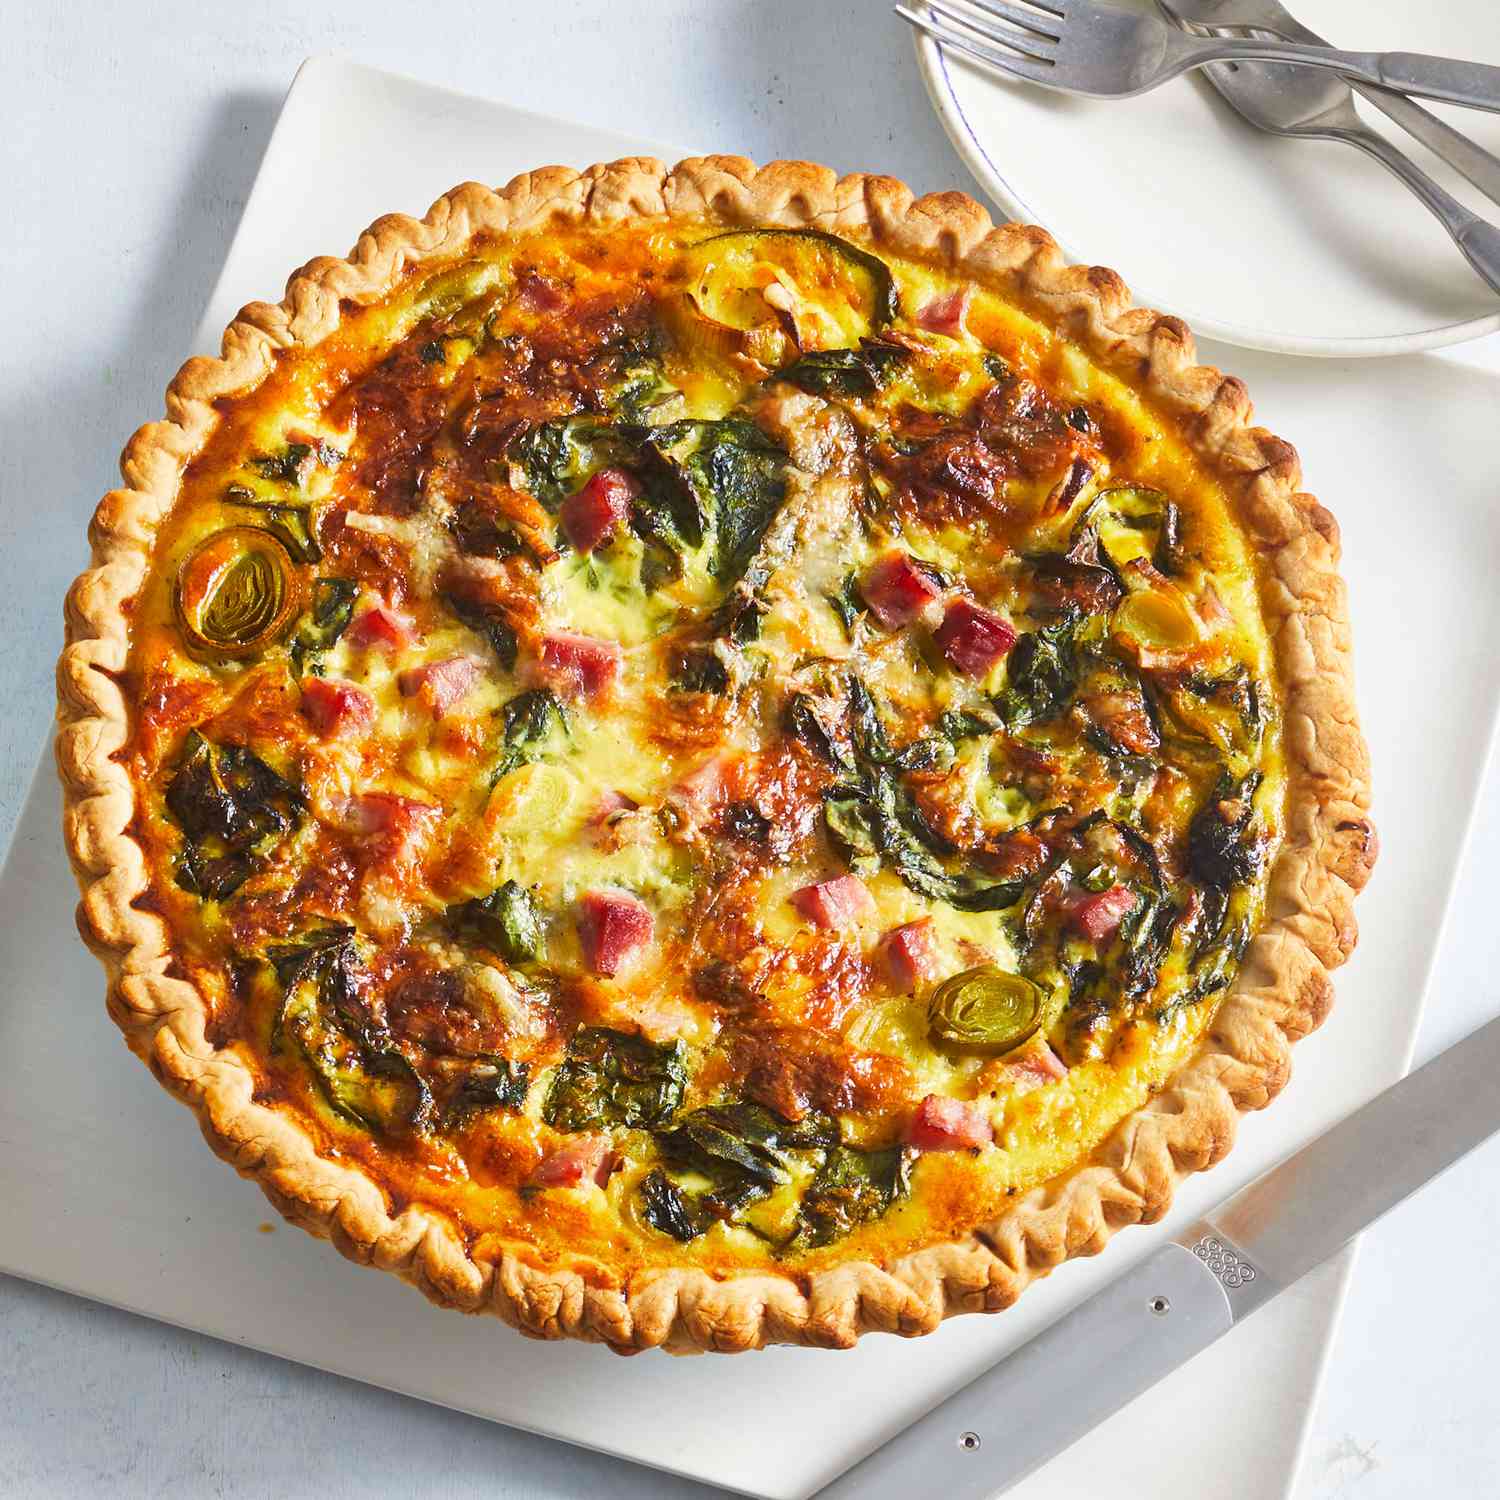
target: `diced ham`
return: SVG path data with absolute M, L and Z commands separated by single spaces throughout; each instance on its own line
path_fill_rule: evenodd
M 382 792 L 366 792 L 348 798 L 347 813 L 356 831 L 364 833 L 379 833 L 399 831 L 439 816 L 442 811 L 439 807 L 394 793 Z
M 549 1187 L 559 1186 L 572 1187 L 588 1181 L 604 1186 L 613 1168 L 613 1154 L 609 1139 L 602 1135 L 583 1135 L 545 1156 L 533 1170 L 530 1181 L 536 1186 Z
M 957 336 L 965 331 L 964 321 L 972 296 L 972 287 L 964 286 L 945 294 L 941 294 L 928 301 L 917 313 L 918 325 L 928 331 Z
M 875 902 L 865 885 L 856 876 L 846 875 L 831 880 L 809 885 L 793 892 L 790 899 L 802 915 L 818 927 L 826 929 L 840 929 L 849 927 L 859 920 L 873 915 L 876 910 Z
M 860 594 L 870 611 L 886 629 L 898 629 L 919 616 L 941 593 L 941 587 L 931 571 L 903 552 L 893 551 L 876 560 L 860 580 Z
M 1136 906 L 1137 896 L 1124 885 L 1116 885 L 1102 892 L 1084 894 L 1069 905 L 1069 916 L 1074 925 L 1086 936 L 1098 945 L 1111 939 L 1123 920 Z
M 881 940 L 880 951 L 893 986 L 904 994 L 914 992 L 921 983 L 935 974 L 938 962 L 933 923 L 929 917 L 891 929 Z
M 606 888 L 587 891 L 579 898 L 576 917 L 577 930 L 586 963 L 593 972 L 608 977 L 613 976 L 652 939 L 654 920 L 650 911 L 639 899 L 627 892 Z
M 1206 580 L 1197 603 L 1197 613 L 1212 634 L 1232 619 L 1231 614 L 1213 585 Z
M 592 824 L 602 826 L 618 813 L 633 811 L 637 809 L 639 805 L 635 800 L 617 790 L 609 789 L 601 793 L 590 821 Z
M 607 468 L 594 474 L 583 488 L 563 501 L 559 514 L 563 529 L 570 543 L 581 553 L 591 552 L 613 533 L 628 517 L 632 503 L 640 489 L 633 476 L 618 468 Z
M 367 837 L 378 862 L 396 865 L 411 859 L 442 817 L 442 808 L 394 793 L 382 792 L 366 792 L 348 798 L 342 805 L 343 820 L 349 831 Z
M 929 1094 L 922 1101 L 906 1133 L 906 1142 L 922 1151 L 948 1151 L 980 1148 L 991 1143 L 994 1137 L 992 1124 L 974 1105 L 942 1095 Z
M 566 293 L 562 285 L 530 268 L 523 268 L 517 277 L 519 298 L 523 306 L 530 312 L 549 312 L 559 310 L 566 302 Z
M 1046 1043 L 1033 1042 L 1030 1046 L 1004 1059 L 1003 1082 L 1015 1093 L 1027 1092 L 1067 1077 L 1067 1067 Z
M 345 632 L 345 639 L 356 647 L 363 649 L 377 648 L 397 652 L 412 644 L 416 638 L 411 621 L 382 603 L 376 603 L 356 615 Z
M 540 664 L 542 677 L 559 694 L 566 697 L 582 697 L 591 701 L 600 697 L 617 681 L 624 659 L 619 644 L 573 633 L 560 632 L 543 638 Z
M 375 705 L 368 693 L 354 684 L 308 675 L 301 680 L 301 710 L 315 731 L 323 738 L 336 738 L 365 731 L 373 724 L 376 713 Z
M 936 644 L 953 667 L 964 674 L 977 679 L 985 677 L 996 663 L 1008 653 L 1016 640 L 1016 632 L 1003 617 L 966 599 L 959 599 L 949 606 L 934 636 Z
M 402 671 L 396 679 L 402 696 L 418 698 L 439 719 L 467 694 L 482 675 L 484 664 L 479 658 L 469 655 L 455 655 Z
M 728 755 L 716 755 L 696 768 L 673 786 L 668 794 L 668 800 L 694 824 L 703 824 L 727 801 L 727 774 L 733 762 Z

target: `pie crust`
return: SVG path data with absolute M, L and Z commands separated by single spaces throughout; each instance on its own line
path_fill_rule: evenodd
M 65 791 L 65 838 L 82 891 L 79 931 L 108 969 L 108 1011 L 161 1083 L 193 1109 L 212 1148 L 261 1187 L 283 1214 L 356 1261 L 396 1272 L 441 1305 L 496 1315 L 528 1335 L 604 1342 L 616 1350 L 739 1351 L 778 1342 L 847 1348 L 868 1330 L 921 1335 L 952 1313 L 1006 1308 L 1033 1279 L 1072 1256 L 1097 1253 L 1120 1226 L 1160 1219 L 1181 1176 L 1210 1166 L 1230 1151 L 1240 1111 L 1265 1107 L 1290 1077 L 1290 1044 L 1320 1024 L 1333 1002 L 1329 974 L 1355 946 L 1352 902 L 1375 862 L 1367 751 L 1355 715 L 1348 620 L 1335 518 L 1300 487 L 1300 461 L 1290 444 L 1251 424 L 1252 404 L 1241 381 L 1195 362 L 1195 343 L 1182 321 L 1135 306 L 1113 270 L 1070 265 L 1045 230 L 993 223 L 981 205 L 957 191 L 915 198 L 902 182 L 788 160 L 758 168 L 742 157 L 691 158 L 670 169 L 650 157 L 525 173 L 499 191 L 468 182 L 438 199 L 424 219 L 386 215 L 369 228 L 346 259 L 316 258 L 292 277 L 282 302 L 249 304 L 226 330 L 220 358 L 190 358 L 166 391 L 167 419 L 141 427 L 122 454 L 123 487 L 104 496 L 91 523 L 93 565 L 70 589 L 59 681 L 58 764 Z M 542 1263 L 524 1246 L 474 1252 L 447 1217 L 414 1202 L 392 1215 L 381 1190 L 355 1167 L 321 1157 L 294 1119 L 255 1102 L 250 1068 L 207 1036 L 205 999 L 175 971 L 164 922 L 135 903 L 147 888 L 144 854 L 130 834 L 135 794 L 117 754 L 128 741 L 127 705 L 116 676 L 126 665 L 132 600 L 144 580 L 155 531 L 175 502 L 182 471 L 218 422 L 215 402 L 256 388 L 283 347 L 317 344 L 339 326 L 342 301 L 377 302 L 408 266 L 456 256 L 474 239 L 558 224 L 672 218 L 866 232 L 878 248 L 935 262 L 1007 294 L 1175 417 L 1190 448 L 1219 478 L 1262 562 L 1261 602 L 1282 686 L 1288 785 L 1285 838 L 1269 876 L 1265 922 L 1192 1058 L 1149 1104 L 1123 1119 L 1086 1163 L 1016 1199 L 1004 1214 L 960 1241 L 926 1247 L 883 1266 L 856 1260 L 810 1274 L 749 1273 L 720 1279 L 694 1268 L 648 1270 L 612 1280 Z

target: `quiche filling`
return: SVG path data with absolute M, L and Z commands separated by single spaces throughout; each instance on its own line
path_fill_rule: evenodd
M 720 229 L 672 222 L 511 238 L 408 280 L 235 400 L 189 469 L 132 614 L 130 768 L 150 890 L 180 967 L 209 1000 L 213 1037 L 252 1067 L 259 1101 L 296 1115 L 329 1157 L 356 1158 L 396 1206 L 416 1198 L 449 1214 L 474 1245 L 490 1236 L 585 1265 L 806 1269 L 854 1254 L 880 1261 L 970 1232 L 1018 1193 L 1078 1165 L 1187 1060 L 1259 923 L 1285 801 L 1277 690 L 1251 557 L 1219 488 L 1166 418 L 1019 307 L 935 268 L 816 231 Z

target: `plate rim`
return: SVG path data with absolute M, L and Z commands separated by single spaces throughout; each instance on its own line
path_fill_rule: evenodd
M 1492 314 L 1406 333 L 1355 338 L 1292 334 L 1270 329 L 1259 329 L 1195 314 L 1186 319 L 1196 334 L 1232 345 L 1272 353 L 1321 358 L 1378 358 L 1429 351 L 1469 342 L 1500 330 L 1499 308 Z M 929 35 L 913 28 L 913 41 L 919 71 L 932 106 L 957 153 L 983 190 L 1015 221 L 1038 224 L 1044 220 L 997 167 L 959 101 L 949 74 L 942 46 Z M 1170 301 L 1131 281 L 1132 294 L 1141 305 L 1157 307 Z M 1071 261 L 1087 261 L 1068 237 L 1046 225 Z

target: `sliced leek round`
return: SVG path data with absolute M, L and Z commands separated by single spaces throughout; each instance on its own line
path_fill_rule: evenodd
M 176 614 L 191 651 L 197 655 L 237 658 L 252 656 L 285 633 L 300 610 L 303 592 L 300 577 L 285 546 L 267 530 L 242 525 L 217 532 L 200 544 L 182 563 L 177 576 L 175 592 Z
M 1189 650 L 1201 641 L 1202 631 L 1198 619 L 1176 588 L 1162 587 L 1145 589 L 1129 594 L 1116 609 L 1113 621 L 1115 631 L 1137 647 L 1152 651 L 1176 652 Z
M 563 768 L 544 762 L 521 766 L 498 781 L 490 795 L 486 816 L 498 830 L 510 834 L 531 834 L 557 827 L 564 822 L 573 804 L 576 788 L 575 780 Z
M 719 361 L 747 360 L 767 371 L 778 367 L 796 356 L 796 346 L 781 325 L 771 317 L 749 328 L 734 326 L 705 315 L 692 291 L 666 299 L 662 305 L 663 318 L 675 335 L 680 349 L 685 355 Z
M 783 329 L 803 349 L 853 346 L 891 321 L 901 310 L 892 274 L 881 260 L 842 238 L 816 230 L 777 230 L 736 230 L 713 236 L 687 249 L 683 263 L 687 294 L 701 319 L 741 331 Z
M 1043 1020 L 1043 995 L 1038 987 L 1022 977 L 985 964 L 950 977 L 933 992 L 928 1009 L 929 1032 L 934 1041 L 963 1050 L 995 1055 L 1011 1051 L 1035 1034 Z

